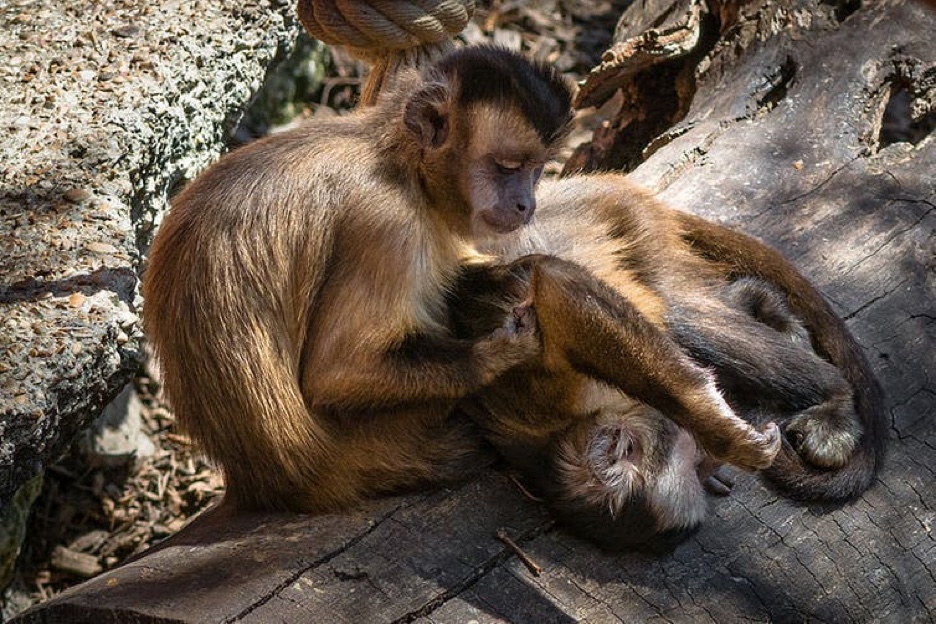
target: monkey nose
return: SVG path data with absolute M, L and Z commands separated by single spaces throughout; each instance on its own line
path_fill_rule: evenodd
M 531 219 L 536 207 L 535 203 L 521 202 L 517 202 L 515 206 L 516 211 L 522 218 L 524 223 L 527 223 Z

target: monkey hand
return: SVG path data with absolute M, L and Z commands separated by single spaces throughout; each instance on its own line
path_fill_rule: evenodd
M 782 434 L 776 423 L 770 421 L 759 430 L 748 426 L 742 442 L 733 444 L 730 452 L 715 454 L 720 460 L 745 470 L 752 471 L 762 470 L 770 467 L 782 446 Z
M 856 446 L 861 433 L 861 428 L 853 409 L 850 396 L 837 400 L 830 400 L 806 410 L 792 419 L 786 427 L 786 436 L 795 450 L 805 461 L 819 468 L 838 469 L 846 465 Z
M 514 308 L 507 316 L 502 326 L 477 343 L 474 348 L 481 364 L 481 384 L 486 385 L 512 367 L 533 360 L 541 353 L 540 336 L 534 308 L 530 303 L 524 302 Z

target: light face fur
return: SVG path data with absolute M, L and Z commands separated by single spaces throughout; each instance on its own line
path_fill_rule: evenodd
M 476 238 L 513 230 L 531 218 L 538 167 L 565 134 L 570 115 L 570 86 L 552 69 L 491 47 L 458 51 L 421 73 L 404 77 L 372 107 L 271 136 L 226 155 L 176 197 L 150 251 L 144 286 L 147 330 L 163 368 L 165 386 L 181 425 L 224 469 L 230 502 L 243 507 L 274 507 L 316 512 L 344 508 L 367 496 L 463 475 L 476 461 L 478 443 L 470 424 L 451 414 L 456 401 L 538 351 L 536 332 L 512 321 L 478 341 L 457 340 L 449 336 L 444 298 L 465 258 L 475 256 Z M 490 172 L 489 162 L 519 166 L 507 174 Z M 513 133 L 515 141 L 494 146 L 490 138 Z
M 472 228 L 477 240 L 512 232 L 532 219 L 536 208 L 535 188 L 545 165 L 555 155 L 544 146 L 534 130 L 527 124 L 517 124 L 515 120 L 523 118 L 515 111 L 498 110 L 489 105 L 477 106 L 472 115 L 473 126 L 476 130 L 469 145 L 468 156 L 472 174 L 468 180 L 468 194 L 475 199 L 476 210 Z M 515 210 L 509 212 L 497 208 L 501 206 L 514 206 Z
M 520 304 L 535 310 L 544 347 L 543 357 L 510 372 L 462 403 L 495 447 L 548 502 L 560 519 L 573 531 L 609 549 L 671 547 L 692 532 L 706 516 L 706 491 L 725 495 L 731 486 L 712 457 L 745 466 L 742 448 L 753 440 L 734 413 L 757 425 L 777 419 L 786 434 L 781 452 L 764 474 L 770 484 L 794 499 L 839 502 L 855 498 L 871 484 L 883 457 L 886 424 L 879 389 L 859 348 L 819 294 L 783 257 L 749 237 L 668 208 L 619 176 L 599 175 L 543 182 L 538 192 L 540 207 L 534 223 L 481 248 L 504 264 L 468 268 L 450 305 L 459 335 L 479 335 Z M 692 408 L 681 413 L 674 397 L 690 395 Z M 717 375 L 718 388 L 709 373 L 691 374 L 700 363 Z

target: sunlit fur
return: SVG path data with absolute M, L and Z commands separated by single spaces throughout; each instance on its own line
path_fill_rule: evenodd
M 641 453 L 653 450 L 656 445 L 654 438 L 656 431 L 651 427 L 641 427 L 648 422 L 641 418 L 640 411 L 650 409 L 633 402 L 631 406 L 623 406 L 609 415 L 585 419 L 583 424 L 575 427 L 561 437 L 557 445 L 554 461 L 559 487 L 571 497 L 583 500 L 586 504 L 606 508 L 611 517 L 615 517 L 636 492 L 645 490 L 648 486 L 640 469 Z
M 475 336 L 520 303 L 529 302 L 536 312 L 545 352 L 539 363 L 508 373 L 463 404 L 494 445 L 570 529 L 608 549 L 673 546 L 699 526 L 707 511 L 703 482 L 710 480 L 712 462 L 698 446 L 723 460 L 757 468 L 758 457 L 775 460 L 765 475 L 785 495 L 804 500 L 842 501 L 856 497 L 869 486 L 881 462 L 886 434 L 879 389 L 858 346 L 816 290 L 780 255 L 751 238 L 666 207 L 618 175 L 594 175 L 543 182 L 538 192 L 539 205 L 534 224 L 480 246 L 489 262 L 467 270 L 452 306 L 457 330 Z M 792 438 L 775 458 L 767 447 L 748 446 L 752 431 L 725 401 L 724 392 L 754 424 L 777 418 Z M 679 344 L 666 358 L 657 347 L 626 346 L 634 356 L 621 362 L 617 353 L 628 340 L 629 324 L 648 323 Z M 694 408 L 683 415 L 646 406 L 665 397 L 638 383 L 639 394 L 622 394 L 630 376 L 637 380 L 657 372 L 657 381 Z M 683 348 L 713 368 L 684 375 Z M 619 369 L 603 370 L 601 361 L 610 356 Z M 623 296 L 624 304 L 608 297 L 608 287 Z M 736 452 L 745 446 L 755 451 L 753 458 Z M 622 314 L 619 333 L 610 315 Z M 527 253 L 551 255 L 529 259 Z
M 223 468 L 230 502 L 246 507 L 275 507 L 319 511 L 342 508 L 372 494 L 464 475 L 478 449 L 470 423 L 449 416 L 455 401 L 525 358 L 536 348 L 535 336 L 500 334 L 475 342 L 453 340 L 448 334 L 444 300 L 463 260 L 477 256 L 472 225 L 477 191 L 468 187 L 476 165 L 464 159 L 480 122 L 475 109 L 506 111 L 483 129 L 485 135 L 517 133 L 533 143 L 521 151 L 548 154 L 563 135 L 570 118 L 570 87 L 555 70 L 501 50 L 487 48 L 458 51 L 424 72 L 402 75 L 376 105 L 272 135 L 228 154 L 187 186 L 176 198 L 152 246 L 144 282 L 146 329 L 162 364 L 165 386 L 180 424 Z M 510 76 L 494 90 L 474 85 L 478 75 Z M 486 210 L 510 212 L 514 206 L 485 205 Z

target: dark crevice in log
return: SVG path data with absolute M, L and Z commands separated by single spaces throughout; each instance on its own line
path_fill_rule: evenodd
M 887 103 L 884 110 L 878 141 L 879 150 L 893 144 L 903 142 L 915 145 L 931 134 L 936 128 L 936 109 L 914 119 L 913 110 L 914 97 L 910 90 L 912 86 L 907 80 L 897 80 L 892 84 Z
M 622 80 L 621 89 L 624 100 L 615 118 L 607 127 L 598 129 L 592 141 L 579 147 L 566 163 L 563 174 L 600 171 L 633 171 L 661 146 L 656 140 L 686 117 L 696 91 L 695 68 L 713 49 L 719 38 L 720 22 L 714 15 L 706 14 L 701 17 L 699 42 L 689 55 L 661 63 Z
M 827 0 L 823 3 L 833 7 L 835 19 L 840 23 L 846 19 L 861 8 L 862 4 L 862 0 Z
M 642 73 L 634 77 L 630 85 L 624 89 L 626 100 L 615 124 L 614 139 L 605 152 L 599 163 L 592 162 L 592 167 L 585 170 L 614 170 L 631 171 L 645 160 L 643 151 L 660 134 L 685 115 L 685 106 L 681 106 L 679 91 L 677 85 L 685 68 L 685 60 L 680 59 L 650 72 Z M 655 93 L 652 103 L 646 100 L 646 93 Z
M 765 91 L 756 97 L 756 113 L 768 112 L 777 106 L 787 95 L 788 91 L 794 80 L 798 69 L 796 62 L 791 56 L 787 56 L 783 63 L 772 73 L 765 77 Z

